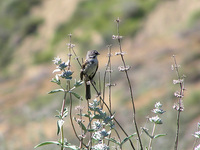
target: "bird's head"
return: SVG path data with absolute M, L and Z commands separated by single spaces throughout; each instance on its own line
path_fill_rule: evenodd
M 96 50 L 90 50 L 89 52 L 88 50 L 87 57 L 90 58 L 94 58 L 98 55 L 100 55 L 100 53 Z

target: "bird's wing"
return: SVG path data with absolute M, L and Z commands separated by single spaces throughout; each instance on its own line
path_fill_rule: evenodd
M 93 79 L 98 69 L 98 62 L 97 65 L 95 72 L 92 74 L 93 75 L 89 77 L 91 81 Z
M 88 62 L 86 61 L 82 64 L 82 68 L 80 74 L 80 79 L 83 80 L 84 71 L 85 67 Z

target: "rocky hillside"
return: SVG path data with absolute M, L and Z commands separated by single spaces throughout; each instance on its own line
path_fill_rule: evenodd
M 5 2 L 1 2 L 1 19 L 0 36 L 1 36 L 0 65 L 1 69 L 0 76 L 0 144 L 0 150 L 11 149 L 18 150 L 31 149 L 37 144 L 42 141 L 49 140 L 57 140 L 56 131 L 56 118 L 54 118 L 57 109 L 59 110 L 61 106 L 62 95 L 47 95 L 47 92 L 57 87 L 50 82 L 53 76 L 52 72 L 55 67 L 51 61 L 56 55 L 66 60 L 68 37 L 69 32 L 73 34 L 72 40 L 76 45 L 75 49 L 80 58 L 85 57 L 85 52 L 89 49 L 97 49 L 101 52 L 100 59 L 100 69 L 102 76 L 104 71 L 107 58 L 107 53 L 106 44 L 113 44 L 112 50 L 113 52 L 112 62 L 113 66 L 113 82 L 117 84 L 113 89 L 113 110 L 117 111 L 116 116 L 129 131 L 133 132 L 131 115 L 132 115 L 127 87 L 123 73 L 118 72 L 118 66 L 121 65 L 119 57 L 113 54 L 119 50 L 116 41 L 112 40 L 112 35 L 116 33 L 116 26 L 113 20 L 119 16 L 122 21 L 120 25 L 120 31 L 123 36 L 122 48 L 126 52 L 125 57 L 127 64 L 131 66 L 130 75 L 133 86 L 138 121 L 140 126 L 144 126 L 145 122 L 145 118 L 150 112 L 156 101 L 161 101 L 164 108 L 167 112 L 164 117 L 164 127 L 159 127 L 158 132 L 169 133 L 165 138 L 158 140 L 158 144 L 156 149 L 173 149 L 172 145 L 175 134 L 176 118 L 176 113 L 172 108 L 175 101 L 173 94 L 179 87 L 172 84 L 172 80 L 176 77 L 176 73 L 171 71 L 171 65 L 173 61 L 171 57 L 175 53 L 178 62 L 181 66 L 180 71 L 187 76 L 186 81 L 186 91 L 184 99 L 185 110 L 182 114 L 181 121 L 181 128 L 180 149 L 191 149 L 194 139 L 192 135 L 195 131 L 197 122 L 200 121 L 200 41 L 200 2 L 195 0 L 184 0 L 164 1 L 152 0 L 148 2 L 142 2 L 129 0 L 104 2 L 92 1 L 82 1 L 76 0 L 70 1 L 64 0 L 57 2 L 52 0 L 36 1 L 32 1 L 28 4 L 19 1 L 9 0 Z M 66 129 L 67 137 L 73 137 L 70 124 L 66 125 Z M 75 79 L 79 76 L 76 62 L 74 62 Z M 46 149 L 55 149 L 55 147 L 46 147 Z M 123 122 L 129 122 L 124 125 Z M 123 92 L 121 87 L 124 87 Z

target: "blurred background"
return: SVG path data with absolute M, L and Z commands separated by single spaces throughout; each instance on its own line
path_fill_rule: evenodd
M 132 122 L 132 111 L 126 79 L 123 73 L 118 71 L 118 66 L 122 65 L 119 56 L 114 56 L 115 52 L 119 51 L 118 45 L 111 37 L 117 34 L 115 19 L 119 17 L 121 19 L 120 28 L 120 33 L 123 37 L 122 48 L 126 52 L 125 57 L 127 64 L 131 66 L 129 73 L 132 83 L 135 101 L 138 124 L 139 128 L 145 126 L 151 130 L 152 128 L 151 124 L 146 124 L 146 116 L 153 116 L 151 111 L 154 107 L 155 102 L 161 102 L 166 113 L 162 115 L 163 125 L 157 126 L 156 133 L 167 133 L 167 136 L 159 138 L 153 144 L 154 150 L 168 150 L 173 149 L 176 126 L 176 112 L 172 107 L 177 100 L 173 95 L 175 91 L 179 90 L 179 85 L 173 85 L 172 80 L 176 78 L 176 73 L 170 69 L 173 62 L 172 55 L 175 54 L 178 62 L 181 66 L 180 73 L 187 76 L 185 83 L 186 87 L 184 102 L 185 109 L 181 116 L 180 141 L 179 149 L 188 150 L 192 149 L 194 141 L 192 134 L 196 131 L 197 122 L 200 122 L 200 1 L 195 0 L 100 0 L 5 0 L 0 0 L 0 99 L 0 150 L 24 150 L 31 149 L 40 142 L 51 140 L 58 140 L 60 137 L 56 135 L 56 110 L 60 110 L 63 94 L 48 95 L 47 92 L 58 87 L 49 81 L 55 76 L 51 72 L 56 68 L 52 61 L 54 57 L 59 56 L 66 61 L 68 50 L 66 43 L 70 42 L 67 34 L 72 33 L 72 42 L 76 45 L 75 50 L 79 58 L 85 58 L 86 50 L 97 49 L 101 54 L 99 57 L 100 62 L 99 70 L 103 78 L 107 57 L 107 45 L 112 43 L 112 63 L 113 67 L 112 80 L 116 85 L 112 90 L 112 97 L 113 103 L 112 108 L 116 113 L 116 117 L 129 134 L 134 133 L 135 129 Z M 65 125 L 65 134 L 71 144 L 77 144 L 77 142 L 67 118 Z M 79 74 L 80 68 L 74 59 L 72 69 L 75 72 L 73 78 L 79 79 Z M 37 149 L 50 150 L 59 148 L 55 146 L 48 146 Z M 142 138 L 147 146 L 147 136 L 143 134 Z M 79 101 L 75 99 L 73 106 L 79 105 Z M 123 147 L 128 150 L 130 147 L 128 144 Z M 78 92 L 84 95 L 81 87 Z M 84 100 L 81 105 L 86 105 Z

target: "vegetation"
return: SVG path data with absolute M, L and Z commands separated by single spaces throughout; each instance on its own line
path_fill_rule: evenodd
M 30 0 L 26 1 L 18 0 L 8 0 L 4 1 L 1 1 L 0 4 L 0 33 L 0 39 L 1 37 L 0 45 L 1 49 L 0 50 L 0 68 L 5 68 L 11 62 L 13 55 L 14 50 L 18 47 L 25 37 L 30 35 L 36 32 L 38 27 L 42 23 L 42 19 L 30 17 L 30 12 L 31 8 L 35 6 L 40 4 L 41 0 Z
M 186 82 L 187 88 L 184 98 L 184 103 L 185 109 L 180 118 L 180 133 L 178 145 L 179 149 L 199 148 L 198 144 L 199 140 L 199 126 L 196 128 L 196 122 L 199 117 L 199 92 L 198 88 L 200 76 L 199 72 L 199 38 L 197 33 L 198 25 L 199 12 L 195 10 L 187 21 L 178 23 L 185 26 L 185 22 L 189 24 L 189 29 L 182 39 L 178 36 L 174 39 L 174 35 L 165 35 L 164 39 L 160 36 L 156 39 L 157 34 L 148 36 L 153 38 L 148 38 L 139 42 L 132 37 L 138 32 L 140 37 L 145 38 L 144 34 L 139 33 L 143 26 L 144 20 L 147 16 L 160 1 L 156 0 L 140 1 L 125 0 L 107 1 L 88 0 L 80 2 L 71 19 L 59 26 L 55 32 L 54 39 L 49 38 L 47 43 L 44 49 L 34 49 L 34 41 L 32 48 L 36 51 L 31 51 L 26 48 L 26 54 L 30 54 L 27 58 L 31 64 L 20 61 L 20 56 L 18 50 L 25 46 L 30 39 L 36 40 L 41 38 L 38 28 L 44 23 L 43 18 L 32 17 L 31 9 L 44 1 L 34 0 L 25 1 L 21 0 L 8 0 L 0 2 L 0 38 L 1 36 L 0 44 L 1 48 L 0 53 L 0 64 L 1 74 L 5 71 L 4 78 L 0 77 L 1 89 L 1 123 L 0 144 L 0 149 L 31 149 L 38 143 L 47 140 L 55 140 L 45 144 L 49 145 L 37 149 L 43 149 L 54 150 L 64 144 L 73 148 L 79 147 L 80 142 L 72 130 L 70 122 L 70 112 L 72 112 L 72 118 L 78 134 L 86 132 L 85 144 L 89 141 L 89 134 L 97 132 L 107 133 L 106 137 L 100 136 L 99 142 L 110 143 L 109 147 L 114 145 L 116 148 L 130 149 L 130 139 L 137 150 L 140 146 L 132 122 L 132 112 L 129 92 L 126 80 L 124 77 L 124 72 L 120 73 L 117 70 L 120 59 L 112 63 L 113 66 L 108 66 L 105 84 L 106 93 L 109 87 L 113 93 L 111 104 L 106 103 L 114 117 L 111 121 L 116 125 L 113 129 L 108 123 L 105 130 L 100 129 L 94 130 L 85 130 L 84 126 L 87 127 L 89 118 L 87 114 L 101 116 L 100 120 L 90 117 L 94 124 L 104 126 L 105 116 L 111 119 L 112 116 L 106 106 L 102 104 L 100 97 L 95 98 L 90 101 L 91 105 L 97 104 L 95 110 L 89 107 L 89 113 L 88 113 L 86 101 L 79 99 L 82 94 L 82 85 L 74 89 L 72 94 L 73 102 L 72 111 L 70 111 L 70 93 L 68 89 L 67 97 L 63 111 L 66 117 L 62 118 L 61 109 L 57 115 L 55 110 L 60 108 L 62 101 L 64 92 L 58 90 L 59 93 L 54 94 L 44 95 L 50 88 L 54 89 L 57 84 L 49 86 L 48 81 L 52 76 L 48 62 L 53 58 L 62 45 L 67 33 L 73 33 L 73 37 L 72 41 L 78 44 L 79 56 L 75 56 L 72 51 L 72 61 L 78 57 L 81 62 L 86 50 L 93 48 L 100 50 L 105 49 L 105 45 L 113 43 L 111 36 L 116 30 L 114 22 L 114 18 L 119 16 L 123 19 L 120 25 L 120 32 L 125 39 L 123 45 L 130 41 L 138 46 L 133 48 L 129 45 L 125 45 L 125 51 L 126 64 L 131 64 L 131 68 L 128 72 L 133 85 L 134 102 L 136 102 L 136 119 L 139 130 L 143 147 L 170 150 L 174 145 L 165 143 L 174 143 L 176 128 L 176 111 L 171 110 L 176 97 L 172 95 L 179 87 L 168 82 L 172 73 L 169 70 L 169 60 L 172 53 L 176 54 L 180 60 L 180 64 L 185 68 L 178 68 L 187 75 Z M 153 120 L 157 119 L 150 111 L 158 100 L 163 104 L 163 109 L 167 111 L 162 116 L 158 115 L 162 120 L 163 124 L 155 125 Z M 72 78 L 70 86 L 73 87 L 74 79 L 79 79 L 79 75 L 80 67 L 77 72 L 78 63 L 72 62 Z M 160 17 L 166 18 L 161 14 L 167 10 L 160 11 L 156 10 L 150 17 L 144 27 L 149 27 L 148 21 L 155 23 L 159 26 L 159 18 L 154 18 L 156 13 L 161 13 Z M 104 58 L 105 52 L 101 51 L 101 61 L 100 65 L 101 77 L 101 85 L 104 84 L 102 80 L 103 69 L 105 61 L 109 56 Z M 64 130 L 65 143 L 61 143 L 61 129 L 62 125 Z M 124 134 L 116 123 L 114 119 L 118 121 L 125 130 L 128 136 Z M 93 146 L 105 146 L 102 144 L 98 145 L 97 137 L 93 142 Z M 79 122 L 81 110 L 85 114 L 82 115 L 83 125 Z M 60 120 L 57 133 L 56 137 L 56 119 Z M 99 81 L 95 79 L 96 83 L 95 87 L 100 91 Z M 117 50 L 116 46 L 118 42 L 114 42 L 116 45 L 108 48 L 108 51 L 112 49 Z M 68 55 L 62 55 L 58 52 L 64 62 Z M 119 140 L 115 129 L 120 132 L 121 140 Z M 153 26 L 147 29 L 158 32 Z M 65 87 L 65 79 L 59 77 Z M 109 79 L 111 67 L 112 67 L 114 72 L 111 72 L 111 79 Z M 114 89 L 113 82 L 118 83 Z M 104 107 L 102 113 L 98 108 Z M 74 107 L 78 104 L 85 107 Z M 113 38 L 118 41 L 117 34 Z M 22 56 L 24 51 L 19 51 Z M 109 99 L 106 95 L 103 99 Z M 179 24 L 174 22 L 172 16 L 172 23 Z M 177 47 L 173 50 L 168 48 Z M 116 58 L 122 56 L 117 54 Z M 56 113 L 57 119 L 53 117 Z M 21 10 L 14 7 L 21 7 Z M 187 7 L 184 3 L 182 7 Z M 163 8 L 161 4 L 158 8 Z M 93 39 L 98 38 L 98 42 Z M 157 44 L 162 46 L 155 47 Z M 120 109 L 126 109 L 124 112 Z M 144 117 L 148 114 L 147 119 Z M 62 123 L 62 119 L 66 122 Z M 176 5 L 174 2 L 174 9 Z M 163 69 L 167 70 L 165 73 Z
M 50 80 L 61 88 L 50 91 L 49 94 L 53 94 L 63 92 L 63 97 L 61 109 L 56 116 L 58 118 L 57 125 L 57 135 L 61 135 L 59 141 L 45 141 L 35 146 L 35 148 L 51 144 L 59 146 L 61 150 L 67 149 L 80 150 L 90 149 L 95 150 L 123 149 L 125 143 L 129 142 L 129 149 L 152 150 L 156 145 L 154 141 L 167 135 L 168 134 L 156 134 L 155 131 L 158 125 L 162 125 L 163 122 L 160 116 L 166 112 L 162 109 L 162 105 L 160 102 L 156 102 L 155 107 L 152 111 L 157 116 L 147 117 L 146 125 L 139 130 L 137 119 L 136 121 L 135 101 L 133 97 L 133 93 L 132 86 L 128 71 L 130 70 L 130 66 L 126 65 L 124 54 L 121 43 L 122 37 L 119 33 L 119 28 L 120 20 L 116 18 L 117 30 L 117 34 L 111 37 L 118 42 L 119 47 L 119 51 L 114 54 L 120 58 L 123 65 L 118 67 L 119 71 L 125 73 L 125 77 L 127 80 L 127 86 L 129 90 L 129 95 L 132 106 L 133 115 L 131 116 L 133 120 L 133 126 L 135 130 L 135 133 L 128 134 L 125 129 L 118 121 L 115 116 L 115 112 L 112 112 L 112 95 L 111 91 L 112 87 L 116 85 L 112 83 L 112 71 L 113 73 L 111 62 L 111 45 L 108 46 L 108 60 L 103 78 L 103 90 L 101 88 L 101 83 L 99 80 L 99 89 L 93 81 L 90 82 L 96 92 L 96 98 L 92 100 L 86 100 L 87 110 L 85 110 L 83 105 L 75 106 L 78 113 L 74 116 L 72 110 L 74 98 L 76 98 L 82 101 L 84 99 L 74 89 L 81 88 L 84 81 L 78 80 L 80 81 L 75 80 L 72 87 L 72 82 L 74 71 L 71 70 L 72 65 L 71 60 L 73 55 L 80 66 L 80 69 L 82 69 L 81 63 L 74 50 L 75 45 L 71 43 L 72 34 L 69 34 L 70 42 L 68 44 L 68 59 L 66 62 L 61 60 L 58 56 L 53 61 L 57 68 L 52 72 L 57 74 Z M 181 115 L 184 110 L 184 104 L 185 78 L 186 76 L 180 74 L 179 70 L 180 64 L 179 66 L 176 60 L 175 55 L 173 55 L 174 64 L 170 68 L 176 72 L 177 78 L 173 80 L 173 84 L 178 84 L 181 89 L 173 94 L 177 98 L 177 102 L 174 103 L 173 108 L 177 111 L 176 124 L 176 130 L 174 134 L 174 150 L 177 150 L 179 146 Z M 78 145 L 73 144 L 68 141 L 64 131 L 65 118 L 69 115 L 72 130 L 79 143 Z M 200 137 L 199 128 L 199 122 L 194 136 L 196 139 L 194 142 L 193 149 L 198 150 L 200 146 L 197 144 Z M 153 125 L 151 133 L 146 126 L 149 121 Z M 149 139 L 148 143 L 142 141 L 144 140 L 143 133 L 145 133 Z M 105 88 L 108 87 L 108 99 L 105 95 Z M 73 122 L 76 122 L 79 128 L 78 130 Z M 65 105 L 68 100 L 70 103 L 68 107 Z M 124 134 L 125 138 L 122 138 L 121 132 Z M 116 129 L 116 124 L 120 128 Z M 108 84 L 106 82 L 108 77 Z
M 79 32 L 81 35 L 73 37 L 75 42 L 80 42 L 80 47 L 84 49 L 90 49 L 94 46 L 98 47 L 102 47 L 104 45 L 108 45 L 111 41 L 110 36 L 114 31 L 114 22 L 113 18 L 121 17 L 125 20 L 121 25 L 121 32 L 125 35 L 133 36 L 142 26 L 143 20 L 148 13 L 148 12 L 152 10 L 159 1 L 160 0 L 156 0 L 142 1 L 138 0 L 134 1 L 130 0 L 123 1 L 119 0 L 115 0 L 103 1 L 94 0 L 90 1 L 84 1 L 80 2 L 76 11 L 69 21 L 59 26 L 53 41 L 54 45 L 64 38 L 63 33 L 69 33 L 73 32 L 74 33 Z M 93 45 L 91 41 L 93 37 L 92 34 L 96 31 L 102 36 L 103 42 L 101 45 Z

